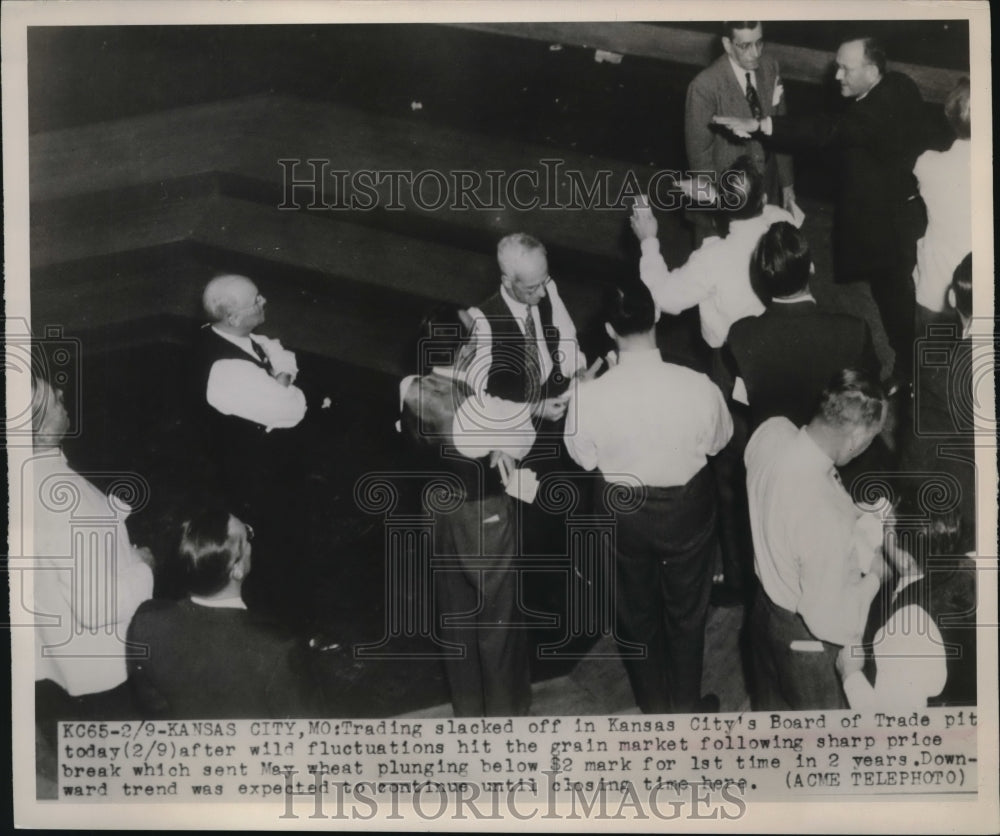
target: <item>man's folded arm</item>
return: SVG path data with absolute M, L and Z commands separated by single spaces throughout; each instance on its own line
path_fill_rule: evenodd
M 293 385 L 285 386 L 273 378 L 262 368 L 249 361 L 233 359 L 218 360 L 212 367 L 209 377 L 206 396 L 209 404 L 224 415 L 232 415 L 253 421 L 269 428 L 287 428 L 296 426 L 306 414 L 306 400 L 302 391 Z

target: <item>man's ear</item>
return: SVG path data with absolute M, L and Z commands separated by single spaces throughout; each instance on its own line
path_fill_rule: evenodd
M 946 300 L 949 307 L 953 309 L 957 308 L 954 287 L 948 287 L 946 294 Z
M 726 54 L 731 56 L 733 51 L 731 39 L 725 36 L 721 36 L 721 40 L 724 50 Z

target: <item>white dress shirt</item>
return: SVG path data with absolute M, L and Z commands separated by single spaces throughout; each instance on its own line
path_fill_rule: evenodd
M 816 445 L 806 428 L 798 429 L 785 417 L 775 417 L 764 422 L 751 437 L 745 452 L 749 506 L 756 572 L 767 595 L 774 604 L 801 615 L 810 631 L 818 638 L 841 646 L 862 633 L 871 601 L 878 590 L 879 580 L 874 574 L 861 575 L 872 562 L 871 548 L 862 549 L 861 543 L 870 542 L 863 532 L 865 513 L 855 505 L 837 477 L 832 460 Z
M 956 139 L 949 150 L 942 152 L 928 150 L 918 158 L 914 170 L 919 190 L 927 209 L 928 222 L 924 236 L 917 244 L 917 260 L 913 276 L 916 287 L 916 298 L 921 307 L 937 312 L 945 310 L 947 290 L 951 283 L 955 268 L 972 249 L 971 232 L 971 181 L 970 140 Z
M 755 71 L 749 71 L 745 70 L 736 63 L 732 58 L 728 58 L 731 67 L 735 75 L 741 90 L 745 97 L 747 87 L 746 74 L 749 72 L 754 88 L 760 93 L 757 83 Z
M 717 454 L 728 442 L 734 429 L 721 390 L 706 376 L 680 366 L 663 362 L 656 348 L 643 351 L 621 351 L 617 365 L 599 378 L 580 384 L 567 411 L 565 445 L 571 457 L 587 471 L 598 467 L 607 481 L 634 484 L 635 480 L 653 488 L 684 485 L 705 466 L 708 456 Z
M 531 450 L 536 438 L 536 431 L 532 422 L 530 409 L 526 405 L 508 401 L 480 392 L 474 392 L 456 406 L 451 428 L 451 441 L 461 455 L 476 460 L 493 451 L 505 452 L 513 458 L 520 460 Z M 420 413 L 419 392 L 414 387 L 419 375 L 410 375 L 400 382 L 400 411 L 408 403 L 415 414 Z M 450 367 L 433 367 L 431 373 L 442 378 L 459 380 L 469 385 L 467 375 Z M 397 421 L 397 431 L 401 427 Z
M 928 699 L 939 695 L 946 684 L 947 668 L 942 637 L 934 621 L 923 607 L 911 604 L 896 611 L 874 637 L 873 647 L 876 664 L 875 684 L 871 685 L 862 671 L 853 671 L 843 682 L 844 691 L 851 708 L 870 711 L 890 709 L 897 712 L 926 708 Z M 923 575 L 915 575 L 901 580 L 895 592 L 897 596 L 909 585 L 921 579 Z
M 294 427 L 305 417 L 307 405 L 304 393 L 292 384 L 285 386 L 254 362 L 235 359 L 223 359 L 215 362 L 210 370 L 206 395 L 208 403 L 222 414 L 235 416 L 256 422 L 269 429 Z M 294 353 L 283 348 L 279 341 L 256 335 L 240 337 L 223 332 L 212 326 L 215 333 L 242 349 L 248 356 L 258 360 L 251 343 L 259 344 L 276 372 L 290 374 L 293 380 L 298 371 Z
M 559 331 L 560 370 L 565 377 L 572 378 L 584 362 L 577 345 L 575 326 L 560 296 L 555 281 L 550 281 L 545 288 L 552 305 L 552 325 Z M 489 322 L 479 308 L 471 307 L 467 311 L 474 321 L 473 335 L 476 351 L 470 381 L 478 388 L 484 388 L 492 360 L 492 330 Z M 522 303 L 515 299 L 501 285 L 500 294 L 511 314 L 517 321 L 524 334 L 525 320 L 530 315 L 534 321 L 542 379 L 547 380 L 552 368 L 552 360 L 542 327 L 538 306 Z
M 125 523 L 129 509 L 119 500 L 110 498 L 70 467 L 60 450 L 54 450 L 32 458 L 35 499 L 34 508 L 34 598 L 36 659 L 35 680 L 50 679 L 75 696 L 108 690 L 126 681 L 125 642 L 127 627 L 138 606 L 153 595 L 152 571 L 132 547 Z
M 749 270 L 750 258 L 760 238 L 772 224 L 781 221 L 796 223 L 790 213 L 776 206 L 767 205 L 757 217 L 732 222 L 726 238 L 710 237 L 692 254 L 684 265 L 674 270 L 669 270 L 660 252 L 658 239 L 650 238 L 641 241 L 640 277 L 647 286 L 659 308 L 666 313 L 675 315 L 694 306 L 699 306 L 702 335 L 710 347 L 719 348 L 724 344 L 733 323 L 747 316 L 758 316 L 766 309 L 751 287 Z

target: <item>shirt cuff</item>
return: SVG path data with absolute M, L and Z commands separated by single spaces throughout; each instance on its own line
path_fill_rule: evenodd
M 660 248 L 658 239 L 654 236 L 643 240 L 640 243 L 641 251 L 643 256 L 656 255 L 660 254 Z
M 758 121 L 760 122 L 760 132 L 767 136 L 772 135 L 773 129 L 772 117 L 766 117 Z
M 844 680 L 842 686 L 850 707 L 855 708 L 865 703 L 865 695 L 871 692 L 871 687 L 868 682 L 862 671 L 854 670 Z

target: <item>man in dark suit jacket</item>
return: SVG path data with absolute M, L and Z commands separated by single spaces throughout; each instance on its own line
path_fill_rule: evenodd
M 805 425 L 814 413 L 823 389 L 836 371 L 843 368 L 858 368 L 877 377 L 878 365 L 869 328 L 862 318 L 821 310 L 810 293 L 808 281 L 812 268 L 809 246 L 801 231 L 785 221 L 771 225 L 758 244 L 751 259 L 751 280 L 755 290 L 769 306 L 761 316 L 744 318 L 732 326 L 728 340 L 749 405 L 753 429 L 774 416 L 785 416 L 797 426 Z
M 723 23 L 722 43 L 725 53 L 697 75 L 688 87 L 685 111 L 685 140 L 689 169 L 693 172 L 712 172 L 716 177 L 730 168 L 736 159 L 747 154 L 764 177 L 768 202 L 781 206 L 791 213 L 795 201 L 792 162 L 790 156 L 772 153 L 757 139 L 738 139 L 712 123 L 713 116 L 736 114 L 749 118 L 762 118 L 785 113 L 785 104 L 777 61 L 763 52 L 763 27 L 759 21 L 728 21 Z M 698 229 L 698 220 L 707 213 L 690 214 Z
M 740 136 L 757 138 L 778 148 L 817 147 L 835 149 L 839 157 L 839 193 L 836 206 L 834 252 L 838 281 L 868 281 L 896 358 L 895 375 L 905 382 L 912 377 L 914 290 L 911 278 L 916 256 L 916 243 L 927 221 L 912 172 L 917 157 L 927 146 L 922 97 L 914 81 L 902 73 L 886 72 L 885 53 L 874 39 L 866 38 L 844 42 L 837 52 L 837 78 L 843 96 L 852 100 L 841 114 L 798 117 L 777 115 L 756 120 L 738 116 L 716 117 L 714 121 Z
M 311 675 L 308 652 L 285 631 L 244 606 L 241 594 L 243 583 L 250 570 L 252 529 L 237 518 L 221 511 L 207 511 L 183 523 L 177 558 L 188 597 L 179 601 L 151 600 L 139 607 L 128 629 L 128 640 L 148 648 L 148 657 L 128 659 L 129 678 L 143 716 L 178 719 L 306 717 L 315 716 L 323 709 L 317 680 Z

